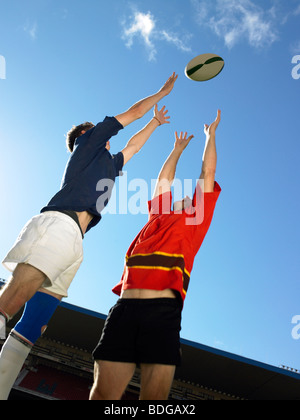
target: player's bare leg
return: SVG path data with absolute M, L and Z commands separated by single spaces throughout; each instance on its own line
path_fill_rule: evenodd
M 175 371 L 176 367 L 167 365 L 145 364 L 141 364 L 141 389 L 140 400 L 167 400 L 169 396 L 170 390 L 174 379 Z
M 90 394 L 90 400 L 120 400 L 128 385 L 135 371 L 136 366 L 135 364 L 104 361 L 98 361 L 95 363 L 94 376 L 94 384 Z

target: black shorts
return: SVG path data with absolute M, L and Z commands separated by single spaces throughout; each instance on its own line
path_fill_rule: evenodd
M 181 359 L 180 340 L 181 320 L 182 304 L 176 299 L 163 298 L 159 299 L 120 299 L 117 303 L 110 311 L 104 327 L 100 341 L 93 354 L 94 360 L 99 360 L 139 364 L 143 363 L 150 364 L 160 364 L 176 366 L 180 366 Z

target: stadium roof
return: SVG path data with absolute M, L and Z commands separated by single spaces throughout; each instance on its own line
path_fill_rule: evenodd
M 188 382 L 234 396 L 250 400 L 300 400 L 300 374 L 280 368 L 265 364 L 190 341 L 181 339 L 183 359 L 181 367 L 176 370 L 176 378 Z M 98 342 L 107 316 L 99 313 L 62 302 L 50 322 L 44 337 L 72 346 L 92 352 Z M 17 321 L 21 313 L 8 325 L 12 327 Z
M 228 394 L 250 400 L 300 400 L 300 375 L 283 369 L 271 366 L 239 356 L 208 347 L 203 345 L 182 339 L 183 362 L 181 367 L 177 369 L 175 378 L 196 384 Z M 106 316 L 102 314 L 97 313 L 68 304 L 62 303 L 55 314 L 45 335 L 51 339 L 92 352 L 99 340 Z

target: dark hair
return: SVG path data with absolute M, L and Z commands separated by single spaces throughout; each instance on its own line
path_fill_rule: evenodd
M 74 148 L 74 144 L 77 138 L 81 136 L 82 135 L 82 131 L 87 131 L 93 128 L 94 126 L 94 124 L 90 122 L 86 122 L 82 124 L 77 126 L 73 126 L 71 130 L 67 133 L 66 138 L 66 142 L 68 150 L 72 153 Z

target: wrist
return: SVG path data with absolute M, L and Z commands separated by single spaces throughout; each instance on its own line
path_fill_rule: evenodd
M 212 131 L 206 134 L 207 139 L 212 138 L 210 137 L 215 137 L 216 136 L 216 132 L 214 131 Z
M 158 126 L 162 125 L 162 124 L 158 118 L 154 116 L 153 118 L 158 124 Z
M 158 98 L 158 102 L 164 98 L 166 95 L 167 97 L 167 93 L 164 92 L 162 88 L 159 92 L 158 90 L 157 96 Z
M 173 150 L 173 153 L 179 156 L 181 156 L 182 152 L 183 154 L 184 149 L 180 147 L 176 146 L 178 147 L 175 146 Z

